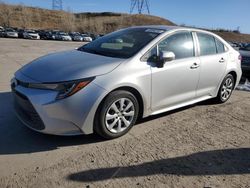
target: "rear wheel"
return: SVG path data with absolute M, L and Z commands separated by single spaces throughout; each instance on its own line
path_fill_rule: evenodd
M 105 138 L 110 139 L 116 138 L 122 136 L 128 132 L 132 127 L 135 123 L 138 116 L 139 108 L 138 102 L 135 96 L 131 93 L 127 91 L 119 90 L 111 93 L 107 96 L 101 104 L 96 114 L 95 119 L 95 123 L 94 127 L 95 131 L 96 132 L 101 136 Z
M 217 102 L 222 103 L 226 102 L 230 97 L 233 91 L 235 83 L 235 81 L 234 77 L 230 74 L 228 74 L 224 79 L 221 85 L 218 93 L 216 99 Z

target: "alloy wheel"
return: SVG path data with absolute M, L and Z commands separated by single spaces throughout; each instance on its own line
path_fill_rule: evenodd
M 221 97 L 223 101 L 226 101 L 230 96 L 233 90 L 233 84 L 234 86 L 233 81 L 229 76 L 225 81 L 223 85 L 222 84 L 221 93 Z
M 135 107 L 133 103 L 130 99 L 126 98 L 120 98 L 111 104 L 107 111 L 105 115 L 105 124 L 107 129 L 112 133 L 120 133 L 127 129 L 131 124 L 132 120 L 133 121 L 135 114 Z

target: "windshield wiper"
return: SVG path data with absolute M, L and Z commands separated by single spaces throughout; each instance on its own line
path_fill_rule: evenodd
M 78 49 L 80 51 L 81 51 L 94 54 L 105 56 L 109 57 L 120 58 L 118 57 L 117 56 L 117 55 L 110 52 L 105 52 L 99 51 L 92 49 L 88 49 L 83 47 Z
M 105 55 L 105 54 L 98 51 L 97 50 L 89 49 L 83 47 L 78 49 L 80 51 L 96 54 L 99 55 Z

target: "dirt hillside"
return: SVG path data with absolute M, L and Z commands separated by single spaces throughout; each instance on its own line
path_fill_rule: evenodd
M 135 15 L 116 13 L 107 12 L 101 13 L 80 13 L 74 14 L 69 12 L 61 11 L 56 11 L 45 9 L 31 7 L 27 7 L 22 5 L 10 5 L 0 2 L 0 26 L 23 28 L 42 29 L 58 29 L 66 31 L 71 31 L 88 32 L 99 33 L 104 34 L 122 28 L 138 25 L 177 25 L 172 22 L 166 19 L 155 16 L 149 15 Z M 231 32 L 219 32 L 219 30 L 215 32 L 227 40 L 231 41 L 246 42 L 250 42 L 250 35 Z
M 74 14 L 69 12 L 61 11 L 56 11 L 44 9 L 27 7 L 20 5 L 19 6 L 7 5 L 2 3 L 0 6 L 0 25 L 7 26 L 22 28 L 45 29 L 60 29 L 68 31 L 72 31 L 75 30 L 83 32 L 105 33 L 113 31 L 117 29 L 135 25 L 150 25 L 154 24 L 171 25 L 175 25 L 170 21 L 159 17 L 148 15 L 135 15 L 115 13 L 106 12 L 102 13 L 80 13 Z

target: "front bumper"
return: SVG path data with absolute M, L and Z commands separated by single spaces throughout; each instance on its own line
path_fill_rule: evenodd
M 83 41 L 83 39 L 81 38 L 75 38 L 72 40 L 77 41 Z
M 65 41 L 72 41 L 72 39 L 70 38 L 64 38 L 63 36 L 62 40 Z
M 34 39 L 39 40 L 41 38 L 39 36 L 27 35 L 26 38 L 29 39 Z
M 250 66 L 242 66 L 242 76 L 243 78 L 247 78 L 250 79 Z
M 39 115 L 37 113 L 33 106 L 30 102 L 28 98 L 22 94 L 14 90 L 13 89 L 14 107 L 14 108 L 18 117 L 22 120 L 22 122 L 31 128 L 35 130 L 41 131 L 45 129 L 45 126 Z
M 87 86 L 81 90 L 77 93 L 67 98 L 60 100 L 55 100 L 57 93 L 56 91 L 47 90 L 33 89 L 25 87 L 18 85 L 12 88 L 14 100 L 15 111 L 18 117 L 25 125 L 34 130 L 43 133 L 57 135 L 72 135 L 89 134 L 93 133 L 93 125 L 95 113 L 98 105 L 98 98 L 103 94 L 104 90 L 100 87 L 94 84 L 95 83 L 91 83 Z
M 8 35 L 7 33 L 6 37 L 11 38 L 18 38 L 18 35 Z

